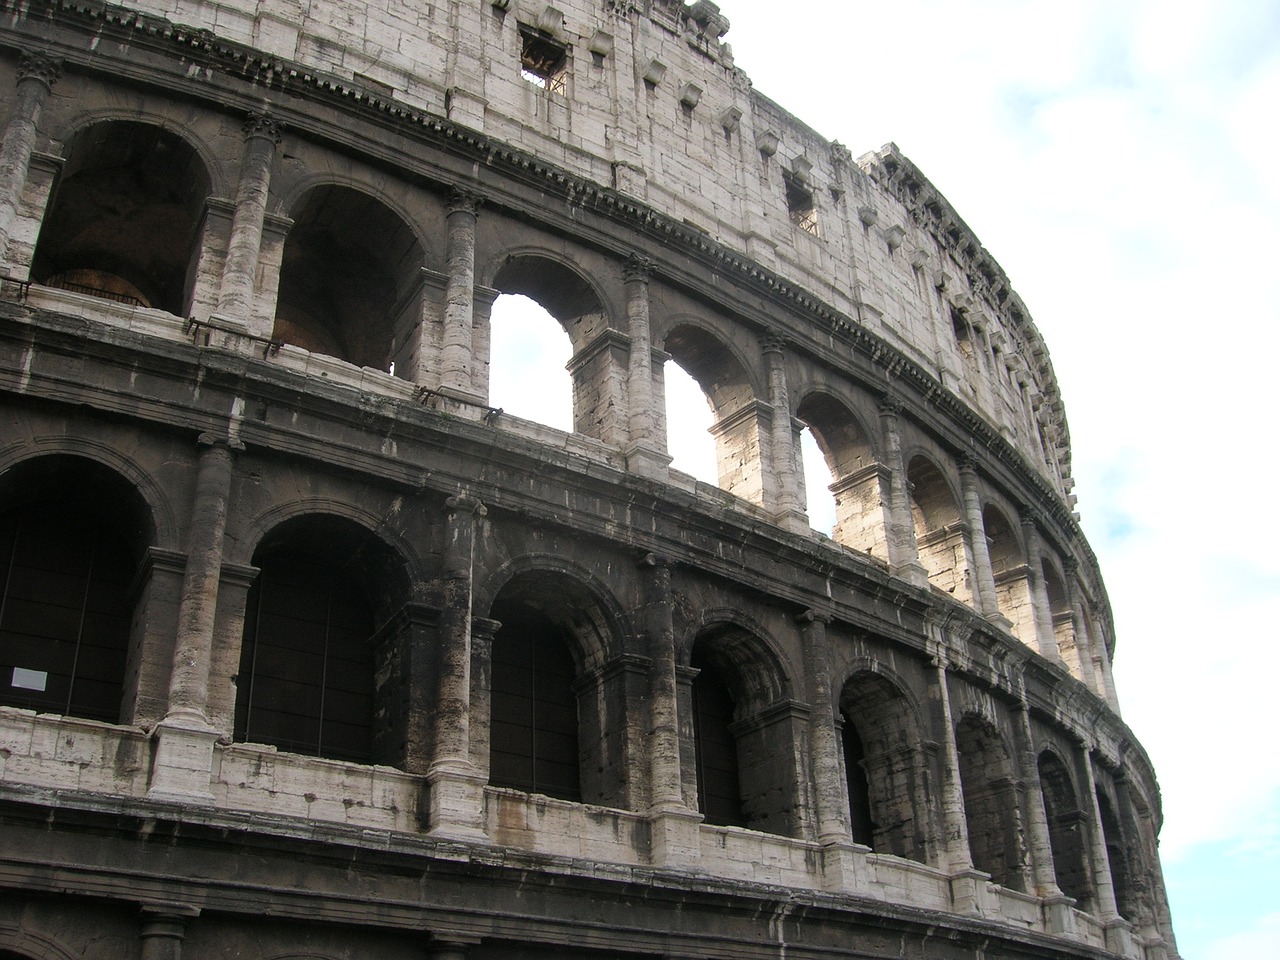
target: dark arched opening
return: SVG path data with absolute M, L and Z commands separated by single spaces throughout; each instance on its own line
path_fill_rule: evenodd
M 690 664 L 699 671 L 692 684 L 692 695 L 699 808 L 708 824 L 746 827 L 747 820 L 743 809 L 738 768 L 737 743 L 731 729 L 733 723 L 735 704 L 728 687 L 714 665 L 706 660 L 699 649 L 695 648 L 695 657 Z
M 51 456 L 22 463 L 0 479 L 0 500 L 10 508 L 0 515 L 0 704 L 115 723 L 121 719 L 127 682 L 135 597 L 133 587 L 141 557 L 154 536 L 147 508 L 135 489 L 108 468 L 77 457 Z
M 975 867 L 989 874 L 995 883 L 1017 890 L 1025 890 L 1024 863 L 1016 790 L 1008 753 L 997 731 L 986 722 L 975 717 L 966 717 L 956 728 L 956 741 L 971 856 Z
M 270 744 L 284 751 L 360 763 L 398 763 L 394 742 L 375 723 L 376 628 L 405 596 L 404 567 L 384 543 L 356 523 L 335 517 L 301 517 L 276 527 L 254 553 L 254 564 L 261 570 L 249 592 L 237 684 L 234 736 L 236 740 Z
M 273 336 L 285 342 L 361 366 L 388 371 L 394 356 L 398 361 L 397 373 L 412 377 L 421 314 L 422 250 L 416 236 L 400 216 L 373 197 L 347 187 L 328 185 L 310 190 L 292 214 L 294 221 L 284 246 Z
M 32 266 L 32 277 L 36 282 L 137 306 L 155 307 L 179 315 L 186 313 L 204 206 L 210 191 L 210 179 L 201 159 L 187 142 L 160 127 L 136 122 L 116 121 L 96 124 L 75 135 L 67 146 L 67 158 L 43 223 Z
M 840 708 L 843 721 L 844 753 L 853 839 L 879 852 L 925 862 L 927 849 L 925 833 L 927 794 L 926 774 L 914 714 L 905 696 L 886 677 L 865 670 L 848 679 L 840 694 Z
M 1048 827 L 1056 881 L 1063 893 L 1075 899 L 1083 906 L 1089 902 L 1091 890 L 1086 859 L 1086 821 L 1077 801 L 1075 789 L 1066 766 L 1054 753 L 1045 750 L 1038 758 L 1038 771 Z
M 827 394 L 815 393 L 806 397 L 797 410 L 797 418 L 805 423 L 826 468 L 823 486 L 826 495 L 815 489 L 808 489 L 808 512 L 811 517 L 823 516 L 824 500 L 834 506 L 835 522 L 831 532 L 837 542 L 888 561 L 881 473 L 878 469 L 866 431 L 843 403 Z M 806 481 L 811 474 L 811 465 L 805 461 Z
M 501 598 L 493 605 L 492 616 L 502 624 L 494 639 L 492 649 L 490 751 L 490 784 L 576 801 L 582 799 L 579 758 L 577 699 L 574 690 L 575 668 L 565 631 L 539 610 L 517 598 Z

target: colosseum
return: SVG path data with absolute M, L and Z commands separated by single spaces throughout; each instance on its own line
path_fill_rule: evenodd
M 326 0 L 2 0 L 0 55 L 0 714 L 0 960 L 731 960 L 1177 958 L 1157 850 L 1161 800 L 1149 758 L 1120 717 L 1110 668 L 1116 639 L 1099 566 L 1073 514 L 1070 437 L 1047 347 L 1005 273 L 930 180 L 892 144 L 857 158 L 754 90 L 723 41 L 730 23 L 710 0 Z M 493 305 L 518 293 L 547 309 L 571 343 L 572 432 L 521 419 L 492 403 Z M 677 366 L 697 382 L 713 415 L 718 484 L 671 469 L 665 384 Z M 808 430 L 829 470 L 836 522 L 829 536 L 811 528 L 798 438 Z

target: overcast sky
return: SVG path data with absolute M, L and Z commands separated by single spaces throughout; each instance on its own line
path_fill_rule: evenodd
M 736 61 L 760 91 L 859 156 L 893 140 L 945 195 L 1007 272 L 1049 345 L 1070 420 L 1081 522 L 1102 563 L 1117 623 L 1116 675 L 1123 714 L 1151 755 L 1163 787 L 1165 821 L 1160 847 L 1181 953 L 1190 960 L 1280 960 L 1280 715 L 1273 698 L 1280 588 L 1280 459 L 1274 415 L 1280 320 L 1280 6 L 1277 0 L 1043 2 L 928 0 L 836 4 L 828 0 L 721 0 Z

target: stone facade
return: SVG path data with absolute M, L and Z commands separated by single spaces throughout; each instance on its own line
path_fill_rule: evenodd
M 1148 758 L 1120 718 L 1110 668 L 1116 640 L 1097 563 L 1072 514 L 1069 434 L 1045 345 L 1004 274 L 929 181 L 892 145 L 856 160 L 752 89 L 722 40 L 729 24 L 713 4 L 451 0 L 441 3 L 148 0 L 125 7 L 37 0 L 4 6 L 0 33 L 0 418 L 0 960 L 215 958 L 853 957 L 1177 957 L 1156 850 L 1161 798 Z M 501 293 L 533 296 L 560 322 L 573 345 L 574 432 L 565 434 L 490 407 L 490 309 Z M 669 468 L 664 380 L 668 361 L 690 372 L 714 409 L 720 481 L 714 488 Z M 798 449 L 807 425 L 830 467 L 838 523 L 831 539 L 809 529 Z

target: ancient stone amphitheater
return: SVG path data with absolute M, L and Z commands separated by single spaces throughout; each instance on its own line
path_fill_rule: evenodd
M 754 90 L 722 41 L 729 23 L 709 0 L 437 0 L 142 0 L 125 8 L 92 0 L 0 2 L 0 262 L 0 959 L 475 960 L 1176 957 L 1157 851 L 1161 799 L 1149 760 L 1119 716 L 1110 668 L 1116 638 L 1096 560 L 1074 518 L 1068 428 L 1045 344 L 1002 270 L 931 182 L 893 145 L 857 159 Z M 491 307 L 505 294 L 531 296 L 555 316 L 572 345 L 573 432 L 514 418 L 490 403 Z M 700 385 L 713 412 L 718 486 L 671 469 L 664 374 L 676 364 Z M 810 529 L 798 450 L 809 429 L 830 471 L 837 521 L 830 537 Z

